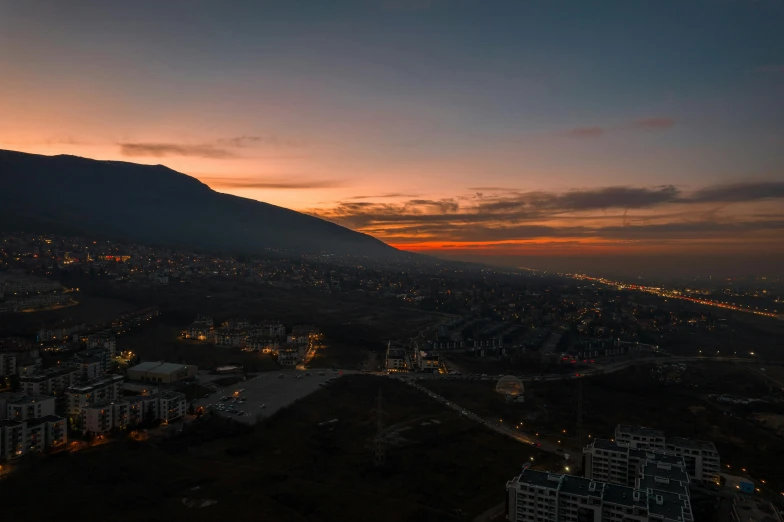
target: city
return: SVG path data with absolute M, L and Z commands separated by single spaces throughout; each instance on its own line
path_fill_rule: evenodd
M 36 1 L 0 0 L 0 512 L 8 521 L 157 522 L 784 522 L 784 0 L 432 0 Z

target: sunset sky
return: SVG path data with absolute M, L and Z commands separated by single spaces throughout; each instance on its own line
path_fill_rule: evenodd
M 524 264 L 531 256 L 784 256 L 784 0 L 425 0 L 135 1 L 131 2 L 0 0 L 0 148 L 45 154 L 65 154 L 165 165 L 203 180 L 214 189 L 318 215 L 409 250 Z

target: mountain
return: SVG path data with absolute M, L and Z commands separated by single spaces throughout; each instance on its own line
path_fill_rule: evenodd
M 282 249 L 294 254 L 322 252 L 372 257 L 378 259 L 393 259 L 405 254 L 372 237 L 320 219 L 270 204 L 217 192 L 196 179 L 161 165 L 152 166 L 116 161 L 101 161 L 66 155 L 47 156 L 0 150 L 0 229 L 120 238 L 145 243 L 181 244 L 197 248 L 253 254 L 270 249 Z

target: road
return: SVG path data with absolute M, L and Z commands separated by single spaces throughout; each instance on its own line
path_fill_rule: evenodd
M 506 426 L 501 423 L 496 423 L 486 419 L 476 414 L 449 400 L 416 382 L 412 379 L 407 379 L 403 377 L 397 377 L 402 381 L 406 383 L 457 412 L 467 419 L 478 423 L 500 434 L 507 436 L 525 444 L 534 445 L 539 449 L 556 454 L 563 455 L 563 449 L 560 445 L 538 440 L 529 434 Z M 576 467 L 580 464 L 572 464 Z

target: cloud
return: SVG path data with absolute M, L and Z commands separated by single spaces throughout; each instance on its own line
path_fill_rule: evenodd
M 203 177 L 199 179 L 213 188 L 244 189 L 294 189 L 298 190 L 307 189 L 312 189 L 335 188 L 344 186 L 343 182 L 339 180 L 309 180 L 297 181 L 289 179 L 253 179 L 243 178 Z
M 330 208 L 311 209 L 310 213 L 397 244 L 446 241 L 461 242 L 513 241 L 550 237 L 592 242 L 600 239 L 612 242 L 630 241 L 697 240 L 721 237 L 732 237 L 743 240 L 752 235 L 784 232 L 784 212 L 768 211 L 762 214 L 744 207 L 731 207 L 731 203 L 752 202 L 767 198 L 784 199 L 784 183 L 770 182 L 745 182 L 728 185 L 707 186 L 687 193 L 672 185 L 653 187 L 614 186 L 591 189 L 577 189 L 561 192 L 515 190 L 494 192 L 490 195 L 476 193 L 471 196 L 440 199 L 411 199 L 399 202 L 345 200 Z M 486 189 L 502 187 L 473 187 Z
M 347 198 L 351 200 L 372 199 L 400 198 L 415 198 L 420 196 L 416 194 L 394 193 L 386 193 L 388 194 L 370 195 L 360 195 Z
M 675 126 L 675 120 L 668 117 L 652 117 L 638 120 L 634 122 L 633 126 L 639 130 L 648 131 L 665 130 Z
M 237 157 L 234 153 L 223 148 L 210 144 L 193 145 L 166 143 L 155 143 L 147 142 L 145 143 L 120 143 L 120 151 L 122 155 L 130 157 L 162 157 L 177 156 L 198 157 L 214 159 L 228 159 Z
M 755 69 L 755 72 L 762 73 L 784 73 L 784 65 L 765 65 Z
M 574 128 L 569 130 L 564 134 L 568 137 L 575 138 L 596 138 L 600 137 L 605 134 L 605 130 L 598 126 L 592 126 L 588 127 L 582 127 Z
M 258 149 L 277 150 L 297 149 L 306 147 L 305 142 L 299 140 L 271 135 L 272 136 L 240 136 L 229 138 L 221 138 L 209 142 L 198 144 L 159 142 L 120 143 L 120 151 L 122 155 L 130 157 L 158 157 L 181 156 L 200 157 L 214 159 L 230 159 L 240 157 L 233 149 L 258 148 Z
M 283 149 L 302 148 L 306 146 L 305 142 L 297 139 L 280 137 L 280 136 L 271 135 L 269 136 L 241 136 L 230 138 L 219 139 L 215 141 L 216 145 L 239 148 L 256 147 L 271 149 Z
M 739 183 L 718 185 L 708 187 L 698 190 L 684 200 L 688 202 L 712 202 L 719 203 L 746 202 L 764 199 L 784 198 L 784 182 L 743 182 Z
M 200 180 L 212 188 L 219 189 L 257 189 L 280 190 L 302 190 L 332 188 L 344 186 L 343 181 L 330 179 L 324 180 L 294 180 L 290 178 L 267 179 L 241 178 L 231 178 L 216 176 L 212 177 L 199 177 Z

